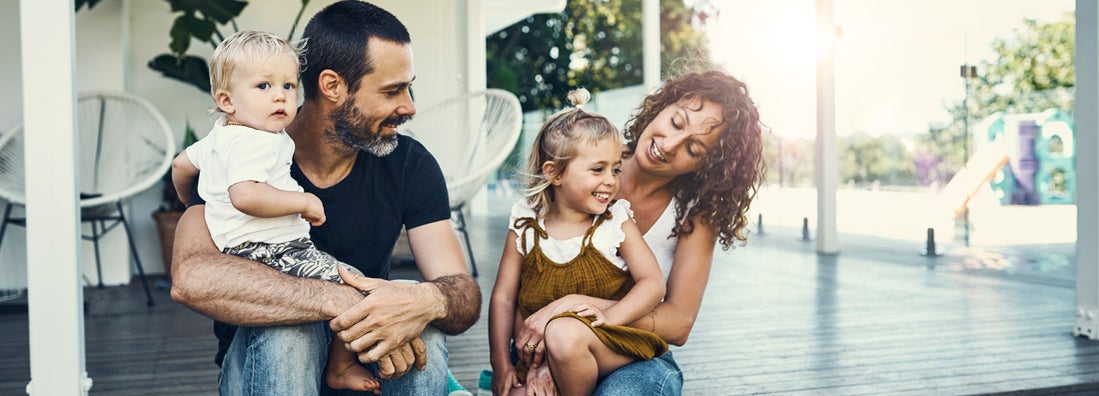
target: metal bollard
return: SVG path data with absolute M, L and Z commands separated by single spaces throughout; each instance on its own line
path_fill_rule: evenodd
M 936 257 L 940 255 L 936 251 L 936 247 L 934 235 L 934 228 L 927 228 L 926 246 L 926 250 L 924 255 L 930 257 Z
M 803 218 L 802 239 L 804 241 L 809 241 L 810 239 L 809 226 L 809 221 L 807 217 Z

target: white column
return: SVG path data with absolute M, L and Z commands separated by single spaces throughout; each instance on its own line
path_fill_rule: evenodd
M 20 7 L 26 163 L 28 299 L 31 377 L 27 390 L 31 395 L 84 395 L 91 386 L 85 372 L 83 309 L 78 248 L 79 213 L 77 205 L 75 151 L 75 67 L 74 4 L 72 0 L 61 1 L 21 0 Z
M 654 91 L 660 85 L 661 81 L 660 72 L 661 72 L 660 55 L 661 50 L 660 35 L 661 30 L 659 0 L 642 0 L 643 58 L 643 83 L 647 93 Z
M 835 254 L 839 253 L 836 222 L 836 192 L 838 180 L 837 149 L 835 128 L 834 81 L 833 67 L 835 28 L 833 21 L 833 8 L 831 0 L 816 0 L 817 44 L 817 125 L 815 167 L 817 194 L 817 229 L 816 249 L 818 254 Z
M 484 8 L 481 0 L 466 0 L 466 20 L 464 24 L 459 22 L 458 26 L 465 26 L 464 55 L 466 59 L 466 83 L 465 92 L 474 92 L 483 90 L 487 88 L 486 52 L 486 40 Z M 489 209 L 488 198 L 488 188 L 486 183 L 465 207 L 466 216 L 475 213 L 481 214 L 487 213 Z
M 1077 214 L 1076 267 L 1076 297 L 1077 311 L 1073 333 L 1077 336 L 1085 336 L 1091 339 L 1099 339 L 1099 200 L 1099 158 L 1094 153 L 1099 152 L 1099 84 L 1099 7 L 1094 0 L 1076 0 L 1075 67 L 1076 71 L 1075 134 L 1077 149 L 1076 164 L 1077 184 L 1076 198 Z
M 482 0 L 467 0 L 466 9 L 466 45 L 465 52 L 467 59 L 467 92 L 483 90 L 487 87 L 486 52 L 486 41 L 485 12 Z

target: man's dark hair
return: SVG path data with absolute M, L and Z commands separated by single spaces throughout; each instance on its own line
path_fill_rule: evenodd
M 370 3 L 353 0 L 345 0 L 327 6 L 312 17 L 304 30 L 303 37 L 306 41 L 305 50 L 302 62 L 304 69 L 301 75 L 304 93 L 306 100 L 314 99 L 319 91 L 318 81 L 320 73 L 327 69 L 335 71 L 347 82 L 349 92 L 357 92 L 361 77 L 374 71 L 373 61 L 369 56 L 367 45 L 369 38 L 377 38 L 403 44 L 411 43 L 410 36 L 405 26 L 391 13 Z

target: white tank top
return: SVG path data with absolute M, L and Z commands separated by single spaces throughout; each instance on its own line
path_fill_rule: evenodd
M 677 199 L 673 197 L 660 216 L 650 228 L 642 237 L 655 255 L 666 282 L 669 275 L 674 259 L 678 241 L 678 238 L 670 236 L 675 224 L 676 207 Z

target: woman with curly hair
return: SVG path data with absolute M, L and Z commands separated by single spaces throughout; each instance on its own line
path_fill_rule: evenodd
M 746 239 L 747 212 L 765 172 L 762 156 L 762 126 L 758 111 L 744 83 L 720 70 L 689 73 L 666 81 L 660 89 L 645 98 L 626 126 L 627 149 L 620 176 L 620 187 L 616 197 L 632 202 L 635 222 L 655 255 L 666 280 L 666 296 L 657 307 L 629 326 L 654 332 L 670 344 L 683 345 L 687 340 L 699 311 L 717 243 L 725 250 Z M 602 380 L 595 391 L 596 395 L 678 395 L 682 389 L 682 375 L 670 352 L 657 358 L 636 362 L 621 368 Z M 576 305 L 608 306 L 614 302 L 570 294 L 553 302 L 516 325 L 515 345 L 538 345 L 533 352 L 518 347 L 521 360 L 541 362 L 544 353 L 543 332 L 547 319 Z M 544 381 L 532 381 L 531 387 L 552 391 L 553 385 L 547 375 Z

